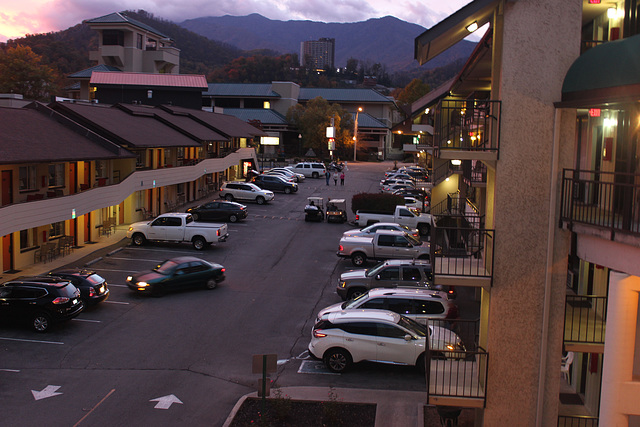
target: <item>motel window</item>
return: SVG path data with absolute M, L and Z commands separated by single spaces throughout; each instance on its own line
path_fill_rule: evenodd
M 52 164 L 54 165 L 49 165 L 48 184 L 49 187 L 63 187 L 65 184 L 65 164 Z
M 49 233 L 50 238 L 63 236 L 65 233 L 65 223 L 66 222 L 62 221 L 60 222 L 56 222 L 51 224 L 51 227 Z
M 32 229 L 20 230 L 20 250 L 26 249 L 37 246 L 35 238 L 36 238 L 36 228 Z
M 104 160 L 96 160 L 95 163 L 95 178 L 103 178 L 107 177 L 107 162 Z
M 113 45 L 124 46 L 124 35 L 123 31 L 117 30 L 104 30 L 102 35 L 103 39 L 103 45 Z
M 19 168 L 19 191 L 32 190 L 36 190 L 36 166 L 25 166 Z
M 138 50 L 139 49 L 142 50 L 143 46 L 143 35 L 141 34 L 136 34 L 137 38 L 136 46 Z

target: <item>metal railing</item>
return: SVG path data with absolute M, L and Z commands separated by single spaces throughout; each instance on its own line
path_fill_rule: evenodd
M 462 162 L 462 172 L 463 178 L 467 183 L 468 185 L 472 185 L 486 184 L 487 178 L 487 166 L 483 162 L 476 160 L 467 160 Z
M 491 278 L 493 269 L 494 236 L 496 230 L 490 229 L 468 227 L 446 227 L 434 226 L 431 230 L 431 256 L 435 274 Z
M 453 331 L 462 341 L 467 352 L 468 351 L 478 351 L 479 347 L 479 327 L 480 323 L 479 319 L 465 319 L 456 318 L 452 319 L 429 319 L 429 325 L 440 327 Z
M 499 151 L 501 103 L 500 101 L 471 99 L 462 100 L 444 99 L 439 102 L 435 110 L 434 137 L 434 144 L 441 149 L 455 149 L 469 151 Z
M 567 295 L 565 305 L 565 316 L 564 343 L 579 343 L 604 344 L 606 324 L 607 304 L 607 296 L 579 295 Z
M 488 368 L 488 353 L 481 349 L 477 351 L 455 352 L 449 352 L 443 357 L 427 359 L 427 364 L 430 368 L 427 373 L 427 400 L 431 397 L 450 397 L 476 399 L 486 402 L 486 383 Z
M 557 427 L 597 427 L 599 421 L 598 417 L 591 416 L 571 415 L 559 415 Z
M 561 216 L 560 220 L 570 223 L 580 223 L 609 229 L 612 233 L 621 232 L 628 234 L 640 235 L 640 174 L 635 174 L 563 169 L 563 178 Z

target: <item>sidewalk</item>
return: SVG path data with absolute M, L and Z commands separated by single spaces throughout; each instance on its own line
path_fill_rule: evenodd
M 5 282 L 21 276 L 28 276 L 41 275 L 75 262 L 94 253 L 102 250 L 118 243 L 123 239 L 126 238 L 126 234 L 129 224 L 123 224 L 116 226 L 115 231 L 108 236 L 100 236 L 95 243 L 85 244 L 78 248 L 76 248 L 69 254 L 65 256 L 59 256 L 49 262 L 40 262 L 23 267 L 15 273 L 3 273 L 0 277 L 0 282 Z M 89 259 L 83 265 L 84 267 L 91 263 L 94 259 Z M 96 259 L 101 258 L 99 254 L 96 254 Z
M 330 391 L 334 391 L 340 402 L 376 404 L 376 410 L 375 427 L 424 427 L 424 406 L 426 402 L 426 392 L 416 392 L 389 390 L 378 390 L 347 388 L 309 387 L 281 387 L 283 394 L 294 400 L 326 401 Z M 222 427 L 228 427 L 245 399 L 249 397 L 257 397 L 257 392 L 253 392 L 240 398 L 229 415 Z

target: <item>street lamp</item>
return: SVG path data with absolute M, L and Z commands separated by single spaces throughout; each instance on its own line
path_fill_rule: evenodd
M 358 124 L 358 118 L 359 112 L 362 112 L 362 107 L 359 107 L 356 113 L 355 123 L 354 130 L 354 138 L 353 136 L 354 144 L 354 162 L 356 161 L 357 145 Z

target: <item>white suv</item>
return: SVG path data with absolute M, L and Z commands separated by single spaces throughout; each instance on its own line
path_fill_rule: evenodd
M 264 190 L 252 183 L 240 182 L 224 182 L 220 190 L 220 197 L 226 199 L 227 201 L 242 200 L 249 200 L 254 201 L 258 204 L 263 204 L 274 199 L 274 193 L 268 190 Z
M 457 306 L 449 300 L 446 292 L 426 289 L 410 288 L 377 288 L 366 292 L 351 300 L 329 306 L 319 311 L 316 321 L 320 321 L 323 315 L 334 312 L 351 309 L 382 309 L 392 311 L 410 318 L 419 323 L 426 325 L 430 319 L 437 319 L 441 320 L 457 318 L 459 314 Z
M 322 359 L 327 367 L 334 372 L 342 372 L 349 368 L 351 364 L 366 360 L 384 363 L 416 366 L 424 372 L 425 367 L 426 337 L 430 337 L 429 343 L 433 358 L 433 352 L 438 352 L 444 357 L 465 358 L 465 348 L 460 338 L 453 332 L 447 329 L 435 326 L 426 327 L 406 317 L 390 311 L 365 309 L 363 310 L 348 310 L 326 314 L 313 328 L 311 341 L 308 347 L 310 353 L 314 358 Z
M 296 173 L 302 174 L 306 177 L 319 178 L 325 176 L 327 173 L 325 165 L 321 163 L 313 162 L 302 162 L 295 165 L 287 166 L 286 168 Z

